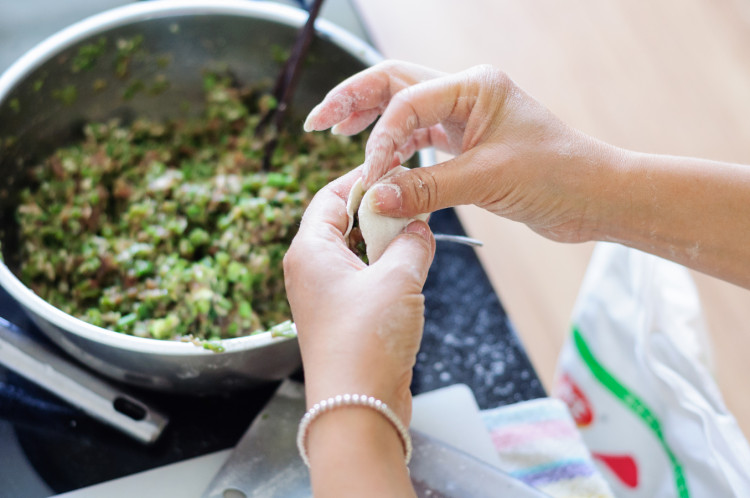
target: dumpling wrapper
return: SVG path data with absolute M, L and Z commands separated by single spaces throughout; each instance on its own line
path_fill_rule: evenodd
M 412 218 L 395 218 L 381 215 L 372 211 L 370 207 L 370 198 L 372 191 L 366 192 L 359 178 L 352 187 L 347 203 L 347 211 L 349 218 L 348 227 L 344 237 L 348 241 L 350 233 L 353 227 L 354 213 L 357 212 L 359 220 L 359 227 L 366 246 L 366 251 L 369 262 L 373 263 L 379 259 L 393 239 L 397 237 L 409 223 L 415 220 L 427 221 L 429 214 L 420 214 Z M 398 165 L 381 178 L 385 179 L 409 168 Z

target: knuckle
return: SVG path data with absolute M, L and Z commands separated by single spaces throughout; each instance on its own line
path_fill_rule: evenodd
M 481 81 L 491 87 L 506 89 L 512 85 L 512 81 L 508 74 L 496 67 L 489 64 L 484 64 L 475 67 L 474 70 Z
M 499 71 L 496 67 L 491 64 L 482 64 L 475 66 L 472 70 L 480 74 L 493 74 Z
M 424 168 L 422 177 L 423 177 L 422 189 L 424 193 L 425 203 L 426 201 L 424 212 L 431 212 L 435 210 L 437 206 L 439 197 L 438 188 L 438 183 L 433 171 Z
M 426 168 L 412 169 L 412 174 L 408 176 L 410 180 L 407 186 L 407 194 L 405 197 L 405 204 L 410 214 L 428 213 L 434 211 L 438 203 L 438 184 L 433 172 Z
M 402 66 L 402 62 L 394 59 L 390 59 L 383 61 L 379 62 L 375 67 L 376 69 L 384 71 L 389 72 Z
M 383 286 L 397 289 L 401 292 L 412 290 L 411 287 L 419 280 L 412 270 L 414 265 L 411 262 L 403 260 L 389 260 L 386 264 L 380 267 L 380 277 Z M 409 242 L 401 238 L 397 238 L 392 244 L 400 245 Z
M 393 97 L 390 105 L 404 117 L 403 125 L 409 130 L 414 130 L 420 128 L 420 117 L 418 112 L 413 103 L 414 98 L 418 91 L 418 87 L 411 86 L 403 89 L 397 92 Z
M 391 100 L 391 104 L 395 107 L 401 107 L 410 105 L 410 101 L 414 92 L 413 87 L 407 87 L 400 90 L 394 94 Z
M 293 244 L 283 257 L 282 264 L 284 274 L 288 275 L 292 273 L 297 264 L 297 252 Z

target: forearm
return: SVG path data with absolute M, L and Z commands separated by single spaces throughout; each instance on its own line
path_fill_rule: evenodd
M 624 152 L 618 156 L 619 164 L 614 165 L 608 189 L 603 189 L 600 201 L 597 239 L 617 242 L 661 256 L 710 275 L 750 288 L 750 166 L 689 158 Z
M 311 463 L 311 479 L 315 497 L 413 497 L 414 493 L 404 461 L 404 449 L 398 434 L 383 415 L 371 409 L 363 407 L 346 407 L 323 414 L 311 425 L 308 435 L 308 452 Z

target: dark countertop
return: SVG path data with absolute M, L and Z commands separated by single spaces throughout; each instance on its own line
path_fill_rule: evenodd
M 450 242 L 438 242 L 436 255 L 424 289 L 426 301 L 426 320 L 421 349 L 418 354 L 412 387 L 415 393 L 424 392 L 455 383 L 464 383 L 471 387 L 480 407 L 484 409 L 545 395 L 543 388 L 485 272 L 472 248 Z M 454 210 L 443 210 L 433 214 L 429 222 L 434 233 L 465 234 Z
M 142 397 L 160 407 L 170 415 L 170 423 L 161 440 L 152 447 L 146 448 L 102 425 L 17 376 L 0 369 L 0 461 L 18 460 L 19 456 L 7 454 L 14 448 L 23 461 L 15 473 L 0 471 L 0 496 L 43 496 L 46 489 L 62 492 L 233 446 L 274 390 L 275 385 L 208 398 L 200 398 L 137 392 Z M 457 383 L 464 383 L 471 387 L 482 409 L 546 395 L 473 249 L 455 244 L 440 242 L 424 291 L 426 302 L 426 321 L 422 346 L 417 359 L 412 387 L 415 394 Z M 36 329 L 11 299 L 0 289 L 0 315 L 34 334 Z M 436 233 L 462 234 L 463 230 L 453 210 L 445 210 L 433 214 L 430 224 Z M 13 11 L 17 16 L 47 2 L 36 0 L 27 3 L 27 11 L 16 5 Z M 93 12 L 126 2 L 109 1 L 91 6 Z M 35 477 L 38 473 L 47 485 L 31 484 Z M 332 3 L 349 3 L 334 0 L 327 5 L 333 11 Z M 344 20 L 347 15 L 338 10 L 337 15 Z

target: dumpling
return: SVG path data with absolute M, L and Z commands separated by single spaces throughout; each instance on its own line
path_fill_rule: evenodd
M 429 214 L 420 214 L 413 218 L 395 218 L 377 214 L 370 209 L 370 196 L 372 192 L 366 192 L 362 185 L 361 179 L 358 179 L 352 187 L 347 203 L 347 210 L 349 218 L 348 227 L 344 237 L 348 241 L 353 225 L 356 211 L 359 221 L 359 227 L 365 243 L 367 256 L 370 263 L 377 261 L 394 238 L 399 235 L 408 224 L 417 219 L 427 221 Z M 389 171 L 383 178 L 384 179 L 408 169 L 401 165 Z

